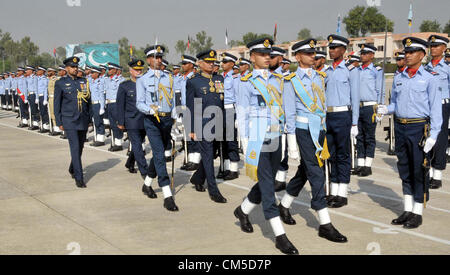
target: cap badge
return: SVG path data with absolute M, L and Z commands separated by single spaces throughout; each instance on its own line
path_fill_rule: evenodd
M 364 43 L 362 46 L 361 44 L 361 49 L 362 51 L 365 47 Z
M 436 37 L 434 36 L 431 37 L 431 42 L 435 42 L 436 41 Z
M 162 52 L 162 50 L 160 46 L 157 47 L 157 52 L 160 53 Z
M 330 42 L 328 43 L 332 43 L 333 41 L 333 37 L 330 36 L 328 41 Z
M 214 51 L 212 51 L 209 53 L 210 57 L 214 57 Z
M 75 58 L 77 57 L 73 58 L 73 62 L 76 63 L 77 63 L 77 58 Z
M 266 39 L 263 44 L 264 46 L 264 47 L 268 48 L 270 45 L 270 43 L 268 39 Z
M 315 46 L 314 40 L 311 40 L 309 44 L 310 47 L 312 48 L 316 47 Z
M 141 66 L 142 64 L 141 60 L 140 62 L 139 60 L 137 63 L 138 66 Z
M 411 39 L 408 38 L 406 41 L 406 43 L 405 43 L 407 47 L 410 47 L 412 43 Z

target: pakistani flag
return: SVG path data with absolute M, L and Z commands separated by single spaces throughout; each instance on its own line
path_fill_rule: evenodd
M 71 44 L 66 46 L 66 53 L 67 57 L 76 56 L 80 58 L 80 67 L 91 66 L 97 67 L 101 65 L 104 65 L 110 62 L 114 63 L 119 64 L 119 49 L 118 44 Z

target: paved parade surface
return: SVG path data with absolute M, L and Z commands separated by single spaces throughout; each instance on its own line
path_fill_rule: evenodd
M 67 171 L 70 161 L 68 142 L 59 138 L 41 134 L 17 127 L 18 121 L 13 113 L 0 110 L 0 254 L 226 254 L 248 254 L 279 255 L 270 225 L 264 220 L 261 207 L 256 208 L 249 216 L 256 230 L 252 235 L 241 232 L 238 222 L 233 213 L 253 184 L 242 169 L 240 179 L 219 184 L 220 191 L 228 200 L 228 204 L 217 204 L 211 201 L 206 193 L 198 193 L 189 182 L 190 173 L 178 170 L 182 163 L 182 153 L 177 157 L 175 178 L 176 200 L 181 212 L 171 213 L 163 208 L 163 197 L 160 188 L 155 189 L 159 198 L 153 201 L 141 193 L 142 180 L 138 174 L 130 174 L 124 167 L 126 159 L 126 150 L 116 153 L 108 152 L 109 145 L 97 148 L 90 147 L 87 142 L 82 159 L 88 189 L 78 189 Z M 348 206 L 330 211 L 332 222 L 339 231 L 348 237 L 349 242 L 345 244 L 332 243 L 317 236 L 318 222 L 315 212 L 309 208 L 310 188 L 308 184 L 294 204 L 291 212 L 298 223 L 294 226 L 285 226 L 288 237 L 302 254 L 450 254 L 450 171 L 444 171 L 443 189 L 431 190 L 431 200 L 424 212 L 424 224 L 413 231 L 390 225 L 391 220 L 403 212 L 401 181 L 398 176 L 395 156 L 386 155 L 387 145 L 384 140 L 385 134 L 379 125 L 377 129 L 377 147 L 372 176 L 365 178 L 352 177 Z M 295 172 L 295 161 L 290 161 L 289 179 Z M 284 192 L 280 192 L 277 197 L 281 198 Z M 383 125 L 389 122 L 385 118 Z M 168 164 L 169 173 L 172 164 Z

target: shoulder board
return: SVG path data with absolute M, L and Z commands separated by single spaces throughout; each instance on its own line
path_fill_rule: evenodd
M 440 75 L 438 73 L 434 71 L 430 68 L 426 67 L 424 67 L 425 70 L 431 74 L 437 76 L 435 75 Z
M 349 71 L 353 70 L 355 67 L 355 66 L 349 63 L 346 64 L 346 65 Z
M 197 75 L 198 74 L 194 73 L 188 78 L 191 79 L 197 76 Z
M 237 74 L 235 75 L 231 76 L 235 79 L 239 77 L 239 74 Z
M 250 73 L 245 76 L 241 78 L 241 81 L 248 81 L 249 79 L 252 75 L 252 73 Z
M 324 78 L 328 77 L 326 76 L 328 75 L 324 72 L 317 70 L 315 71 Z
M 295 72 L 288 75 L 289 76 L 284 77 L 284 79 L 289 81 L 290 80 L 297 75 L 296 74 Z
M 271 74 L 279 78 L 283 78 L 283 75 L 277 73 L 273 73 Z

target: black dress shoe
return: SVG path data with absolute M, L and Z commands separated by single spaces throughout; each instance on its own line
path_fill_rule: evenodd
M 121 146 L 113 146 L 109 148 L 108 151 L 113 152 L 122 151 L 123 149 L 123 147 Z
M 371 167 L 362 167 L 359 174 L 360 177 L 366 177 L 372 175 L 372 171 Z
M 195 171 L 199 169 L 199 164 L 192 163 L 192 164 L 186 167 L 186 171 Z
M 337 197 L 332 195 L 327 195 L 329 196 L 326 196 L 326 198 L 328 206 L 329 206 L 332 201 Z
M 447 163 L 450 163 L 450 155 L 447 155 Z
M 76 186 L 79 188 L 85 188 L 87 187 L 83 180 L 77 181 L 79 180 L 74 181 L 76 182 Z
M 229 173 L 225 175 L 223 179 L 227 181 L 233 180 L 239 178 L 239 173 L 237 172 L 232 172 L 230 171 Z
M 223 179 L 225 175 L 225 172 L 223 171 L 219 171 L 217 176 L 215 177 L 218 179 Z
M 156 199 L 157 197 L 156 193 L 155 192 L 151 186 L 147 186 L 144 184 L 142 188 L 142 192 L 150 198 L 152 199 Z
M 347 242 L 347 238 L 344 236 L 336 229 L 334 227 L 331 223 L 328 224 L 319 226 L 319 237 L 325 238 L 326 239 L 332 242 L 340 243 L 344 243 Z
M 206 192 L 206 189 L 203 184 L 194 184 L 195 186 L 196 191 L 199 192 Z
M 105 144 L 105 142 L 94 141 L 94 142 L 90 144 L 91 146 L 96 147 L 104 146 Z
M 68 171 L 72 178 L 73 179 L 75 179 L 75 175 L 73 170 L 69 169 L 69 171 Z
M 284 182 L 277 181 L 275 180 L 274 186 L 275 192 L 280 192 L 286 189 L 286 183 Z
M 128 169 L 129 173 L 135 174 L 136 172 L 137 174 L 137 171 L 134 166 L 133 164 L 133 166 L 129 165 L 131 166 L 126 165 L 124 166 Z
M 358 166 L 358 167 L 353 170 L 352 170 L 351 174 L 354 175 L 359 175 L 361 171 L 362 167 L 360 166 Z
M 241 206 L 239 206 L 235 209 L 234 214 L 234 216 L 239 219 L 240 225 L 241 230 L 246 233 L 253 233 L 254 230 L 253 229 L 252 225 L 249 220 L 249 216 L 243 213 Z
M 438 189 L 442 187 L 442 182 L 443 181 L 439 180 L 432 179 L 430 182 L 429 188 L 432 189 Z
M 422 226 L 422 216 L 420 215 L 414 214 L 416 213 L 411 213 L 410 217 L 408 219 L 404 224 L 403 227 L 407 229 L 413 229 L 418 228 L 421 224 Z
M 218 203 L 227 203 L 226 197 L 225 199 L 221 194 L 222 193 L 218 193 L 218 194 L 211 195 L 210 193 L 210 199 L 215 202 Z
M 347 205 L 348 203 L 348 199 L 343 197 L 337 196 L 329 203 L 329 207 L 332 208 L 340 208 Z
M 280 217 L 282 221 L 286 224 L 291 225 L 295 225 L 296 223 L 296 222 L 292 217 L 288 208 L 286 208 L 280 203 L 278 207 L 280 212 Z
M 60 138 L 63 139 L 67 139 L 67 135 L 65 134 L 61 134 Z
M 295 247 L 289 240 L 285 234 L 281 235 L 276 237 L 276 248 L 280 250 L 283 253 L 289 255 L 298 255 L 299 253 L 297 249 Z
M 168 210 L 174 212 L 179 211 L 179 210 L 172 196 L 167 198 L 164 201 L 164 207 Z
M 408 220 L 412 213 L 413 212 L 405 212 L 407 211 L 403 212 L 401 216 L 400 216 L 396 219 L 392 220 L 391 224 L 394 225 L 402 225 Z

